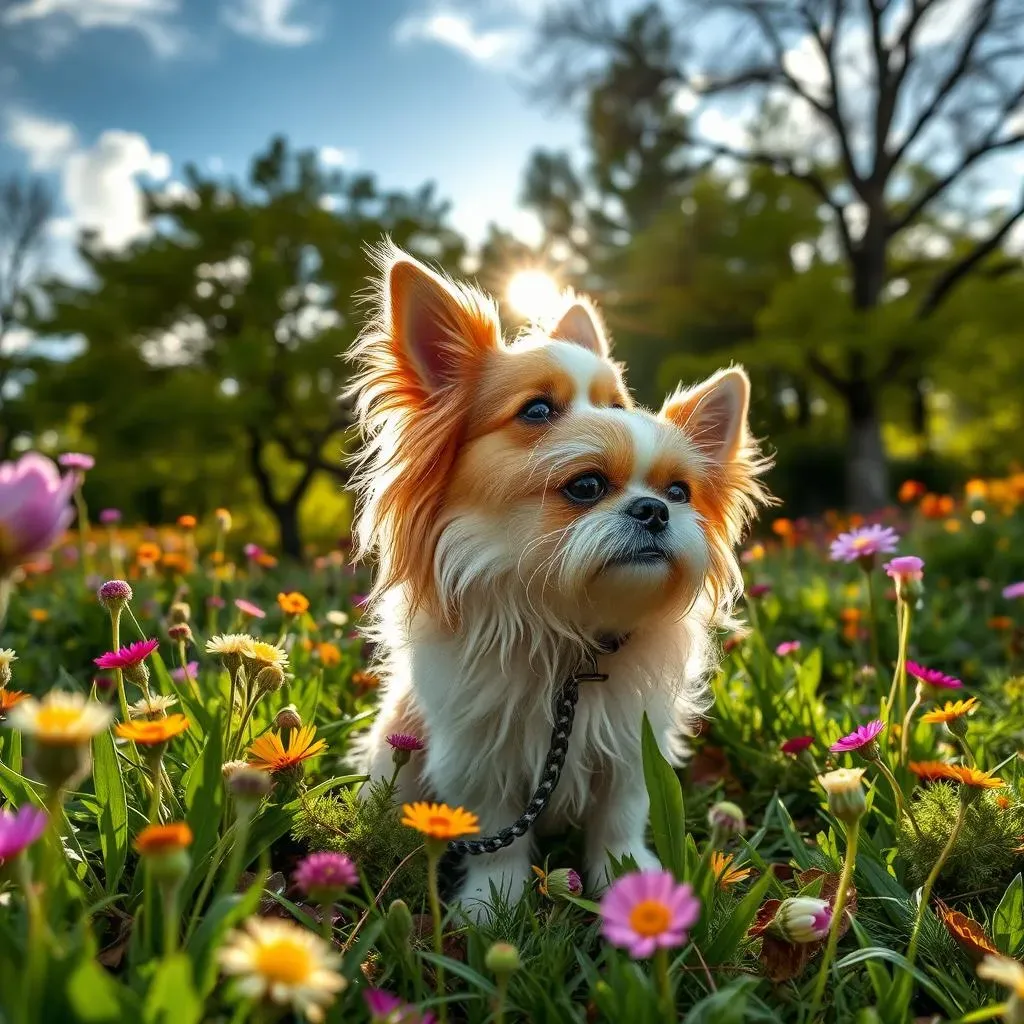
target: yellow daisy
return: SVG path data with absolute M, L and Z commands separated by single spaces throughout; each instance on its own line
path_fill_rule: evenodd
M 31 697 L 20 700 L 8 713 L 8 722 L 11 727 L 34 738 L 38 744 L 53 746 L 77 746 L 85 744 L 108 727 L 113 717 L 113 710 L 80 694 L 54 690 L 46 694 L 41 702 Z
M 926 713 L 922 716 L 922 721 L 932 724 L 947 724 L 972 713 L 978 708 L 979 702 L 977 698 L 972 697 L 965 700 L 947 701 L 943 707 Z
M 402 824 L 412 828 L 431 838 L 448 840 L 479 832 L 478 819 L 476 815 L 460 807 L 454 809 L 445 804 L 417 802 L 403 805 L 403 813 Z

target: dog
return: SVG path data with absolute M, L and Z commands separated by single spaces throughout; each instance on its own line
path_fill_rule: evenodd
M 399 774 L 399 800 L 436 799 L 476 812 L 483 835 L 491 835 L 519 817 L 537 784 L 551 741 L 554 697 L 565 678 L 594 655 L 607 680 L 582 683 L 565 769 L 539 824 L 549 831 L 580 825 L 585 833 L 585 878 L 592 891 L 608 885 L 612 864 L 631 856 L 641 870 L 659 866 L 644 842 L 649 806 L 641 761 L 641 724 L 646 711 L 662 752 L 676 765 L 685 754 L 685 738 L 709 704 L 707 678 L 717 647 L 715 627 L 727 621 L 742 584 L 734 547 L 766 492 L 759 478 L 768 465 L 748 431 L 749 381 L 735 366 L 670 396 L 656 415 L 634 405 L 596 309 L 587 300 L 566 294 L 564 314 L 546 330 L 536 325 L 505 341 L 494 302 L 474 288 L 447 279 L 387 243 L 375 254 L 380 271 L 375 314 L 351 352 L 357 370 L 352 393 L 363 437 L 353 480 L 358 504 L 353 529 L 356 554 L 376 559 L 376 583 L 364 609 L 366 632 L 381 656 L 381 709 L 359 749 L 360 766 L 373 779 L 389 779 L 394 769 L 388 734 L 413 733 L 427 744 Z M 532 835 L 528 835 L 503 850 L 470 858 L 459 899 L 470 914 L 485 914 L 496 893 L 516 901 L 531 878 Z

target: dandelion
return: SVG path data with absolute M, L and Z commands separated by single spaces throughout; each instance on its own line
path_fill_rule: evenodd
M 169 708 L 178 703 L 177 698 L 173 696 L 155 694 L 138 700 L 130 706 L 131 718 L 137 718 L 160 717 L 164 716 Z
M 800 650 L 801 646 L 800 641 L 785 641 L 777 645 L 775 649 L 775 654 L 780 657 L 785 657 L 795 653 Z
M 695 924 L 700 915 L 700 903 L 694 895 L 691 886 L 678 884 L 670 872 L 657 870 L 627 874 L 614 883 L 601 901 L 602 934 L 613 945 L 626 949 L 634 959 L 651 957 L 658 949 L 680 947 L 688 940 L 687 930 Z
M 186 731 L 189 727 L 189 720 L 183 714 L 175 714 L 152 720 L 135 720 L 118 724 L 115 728 L 115 734 L 120 738 L 128 740 L 142 746 L 154 747 L 163 745 Z
M 266 612 L 261 608 L 255 604 L 243 598 L 239 598 L 234 601 L 235 606 L 242 614 L 251 618 L 262 619 L 266 617 Z
M 747 879 L 753 874 L 753 868 L 732 868 L 735 858 L 734 854 L 725 854 L 716 850 L 711 853 L 710 866 L 711 872 L 719 889 L 724 890 L 730 886 Z
M 815 743 L 815 737 L 807 735 L 789 738 L 780 745 L 781 752 L 790 755 L 795 756 L 809 749 Z
M 301 615 L 308 611 L 309 607 L 309 599 L 299 592 L 294 591 L 287 593 L 279 593 L 277 596 L 277 601 L 282 611 L 287 615 Z
M 877 755 L 877 738 L 885 727 L 881 720 L 874 720 L 859 727 L 833 744 L 829 748 L 832 753 L 845 753 L 859 751 L 874 745 Z
M 264 668 L 268 666 L 275 666 L 282 669 L 287 668 L 288 662 L 288 654 L 284 649 L 274 644 L 258 640 L 252 640 L 250 645 L 249 652 L 246 656 L 257 668 Z
M 308 725 L 289 736 L 287 749 L 283 744 L 279 733 L 273 732 L 265 734 L 257 739 L 248 749 L 248 760 L 250 765 L 275 774 L 296 768 L 306 760 L 322 753 L 326 748 L 326 742 L 322 739 L 314 741 L 316 729 L 314 725 Z
M 858 528 L 845 533 L 840 533 L 830 546 L 830 560 L 850 563 L 857 561 L 872 565 L 877 554 L 895 552 L 899 537 L 892 528 L 875 524 L 870 526 Z
M 972 697 L 965 700 L 947 701 L 943 707 L 926 713 L 922 716 L 922 721 L 931 724 L 950 724 L 974 712 L 980 705 L 977 698 Z
M 8 862 L 16 857 L 42 836 L 46 829 L 48 819 L 46 813 L 26 803 L 16 813 L 6 809 L 0 810 L 0 863 Z
M 908 660 L 906 664 L 907 673 L 920 682 L 936 690 L 947 689 L 959 689 L 964 686 L 961 680 L 935 669 L 928 668 L 916 662 Z

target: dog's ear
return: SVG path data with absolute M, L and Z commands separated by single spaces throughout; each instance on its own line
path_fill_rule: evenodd
M 495 305 L 474 290 L 454 284 L 399 250 L 393 249 L 386 269 L 385 302 L 385 322 L 397 356 L 411 368 L 424 391 L 431 393 L 468 378 L 482 356 L 500 345 L 500 326 Z
M 610 353 L 610 345 L 598 313 L 591 303 L 585 299 L 575 297 L 551 332 L 551 337 L 577 344 L 602 358 L 608 357 Z
M 682 429 L 701 452 L 718 464 L 732 462 L 746 442 L 750 387 L 748 376 L 741 368 L 734 367 L 717 373 L 701 384 L 689 389 L 679 389 L 665 401 L 659 415 Z

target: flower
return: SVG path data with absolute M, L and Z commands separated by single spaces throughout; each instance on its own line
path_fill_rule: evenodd
M 416 736 L 412 734 L 400 733 L 393 733 L 386 736 L 386 741 L 393 749 L 410 752 L 417 751 L 424 749 L 424 743 Z
M 901 503 L 908 504 L 918 499 L 924 495 L 926 491 L 925 485 L 917 481 L 911 480 L 906 480 L 900 486 L 898 493 L 898 499 Z
M 84 472 L 92 469 L 95 464 L 94 458 L 88 454 L 72 452 L 60 454 L 57 460 L 61 467 Z
M 0 648 L 0 688 L 5 687 L 10 681 L 12 677 L 11 666 L 14 660 L 18 660 L 14 649 L 6 648 Z
M 829 748 L 832 753 L 844 753 L 856 751 L 875 743 L 878 736 L 885 728 L 881 720 L 874 720 L 859 727 L 833 744 Z
M 27 693 L 21 691 L 11 690 L 4 688 L 0 688 L 0 717 L 6 716 L 7 712 L 20 702 L 27 698 Z
M 234 602 L 236 608 L 245 615 L 254 618 L 260 619 L 265 618 L 266 612 L 261 608 L 255 604 L 243 598 L 237 598 Z
M 277 602 L 284 613 L 288 615 L 300 615 L 308 611 L 309 605 L 309 600 L 303 594 L 294 591 L 287 593 L 279 593 L 277 596 Z
M 160 717 L 166 714 L 166 710 L 177 703 L 177 697 L 154 694 L 137 701 L 128 708 L 133 718 L 140 717 Z
M 920 581 L 923 577 L 924 560 L 916 556 L 909 555 L 896 557 L 883 565 L 886 574 L 895 580 L 912 581 Z
M 495 942 L 490 947 L 485 956 L 485 967 L 499 978 L 506 978 L 522 968 L 522 961 L 518 949 L 510 943 L 504 942 Z
M 1012 618 L 1008 616 L 993 616 L 988 621 L 989 628 L 995 631 L 1005 631 L 1009 630 L 1013 627 L 1014 623 Z
M 926 518 L 938 520 L 947 518 L 954 511 L 955 503 L 951 495 L 939 495 L 932 493 L 926 493 L 921 500 L 919 508 L 922 515 Z
M 911 772 L 924 782 L 928 782 L 944 780 L 948 781 L 953 780 L 952 767 L 944 762 L 931 760 L 919 762 L 911 761 L 907 764 Z
M 99 523 L 110 526 L 118 524 L 122 518 L 122 514 L 120 510 L 115 508 L 103 508 L 99 514 Z
M 5 862 L 17 856 L 40 837 L 46 829 L 47 819 L 46 813 L 26 803 L 15 813 L 5 809 L 0 810 L 0 862 Z
M 1019 581 L 1010 584 L 1002 589 L 1002 598 L 1009 600 L 1024 597 L 1024 581 Z
M 243 548 L 243 552 L 247 559 L 254 561 L 258 561 L 265 551 L 260 546 L 253 543 L 247 543 Z
M 197 520 L 195 516 L 190 514 L 183 514 L 178 517 L 177 522 L 178 526 L 186 530 L 192 530 L 196 528 Z
M 252 640 L 246 656 L 249 660 L 255 662 L 257 667 L 275 666 L 283 670 L 288 664 L 288 654 L 284 649 L 274 644 L 259 640 Z
M 102 584 L 97 591 L 97 597 L 100 603 L 108 610 L 120 609 L 133 598 L 132 587 L 124 580 L 109 580 Z
M 799 736 L 785 740 L 780 746 L 780 750 L 784 753 L 791 755 L 796 755 L 808 749 L 814 744 L 815 740 L 814 736 Z
M 279 710 L 275 718 L 274 722 L 277 728 L 282 730 L 289 729 L 298 729 L 302 727 L 302 719 L 297 708 L 294 704 L 289 704 Z
M 96 701 L 89 701 L 82 694 L 53 690 L 44 696 L 41 702 L 30 696 L 20 700 L 7 717 L 11 727 L 31 736 L 39 743 L 48 746 L 76 746 L 86 744 L 95 736 L 107 728 L 113 717 L 113 710 Z
M 206 647 L 207 653 L 214 654 L 222 657 L 231 656 L 240 658 L 253 656 L 253 648 L 254 638 L 247 634 L 239 634 L 222 634 L 214 636 L 207 640 Z
M 151 542 L 145 542 L 140 544 L 136 552 L 136 558 L 139 563 L 143 565 L 148 565 L 156 562 L 161 558 L 162 550 L 158 544 Z
M 447 840 L 479 832 L 478 819 L 476 815 L 460 807 L 452 808 L 445 804 L 417 802 L 412 804 L 404 804 L 402 808 L 403 815 L 402 824 L 414 829 L 431 838 Z
M 351 681 L 353 686 L 357 691 L 362 692 L 379 687 L 380 683 L 380 679 L 377 674 L 369 671 L 358 671 L 353 673 Z
M 913 661 L 907 660 L 906 665 L 906 670 L 908 674 L 926 685 L 936 689 L 957 689 L 962 688 L 963 684 L 960 680 L 935 669 L 928 668 Z
M 214 515 L 218 527 L 222 532 L 226 533 L 230 531 L 232 527 L 232 516 L 228 509 L 222 507 L 215 510 Z
M 547 873 L 540 867 L 532 864 L 531 869 L 539 879 L 537 888 L 539 893 L 553 900 L 564 898 L 568 896 L 579 897 L 583 891 L 583 884 L 580 875 L 573 868 L 559 868 Z
M 850 563 L 860 560 L 872 560 L 877 554 L 894 552 L 899 538 L 892 528 L 875 524 L 870 526 L 857 528 L 846 533 L 840 533 L 830 546 L 830 560 Z
M 198 661 L 188 661 L 185 666 L 175 668 L 170 671 L 170 675 L 173 681 L 179 684 L 183 684 L 190 680 L 196 679 L 199 667 Z
M 708 809 L 708 822 L 712 832 L 720 841 L 729 837 L 742 834 L 747 829 L 743 810 L 733 802 L 727 801 L 718 801 Z
M 846 769 L 840 768 L 819 776 L 819 782 L 827 794 L 829 810 L 844 823 L 849 824 L 857 820 L 865 813 L 866 803 L 862 783 L 862 778 L 865 772 L 864 768 Z
M 164 744 L 189 729 L 189 720 L 183 714 L 174 714 L 162 718 L 151 720 L 136 720 L 120 723 L 115 726 L 115 734 L 119 737 L 143 746 L 158 746 Z
M 687 940 L 687 929 L 696 923 L 700 915 L 700 903 L 689 884 L 679 885 L 669 871 L 654 870 L 628 874 L 621 877 L 613 884 L 601 901 L 602 933 L 609 942 L 627 950 L 634 959 L 649 957 L 659 948 L 681 947 Z
M 137 641 L 115 651 L 108 652 L 93 660 L 97 666 L 104 669 L 132 669 L 139 665 L 155 651 L 159 645 L 159 639 L 146 639 L 148 640 Z
M 977 961 L 985 954 L 998 954 L 997 949 L 980 924 L 962 913 L 952 909 L 940 900 L 936 900 L 937 915 L 953 939 Z
M 231 761 L 222 765 L 222 773 L 228 789 L 240 805 L 250 805 L 254 807 L 264 796 L 268 795 L 273 787 L 273 781 L 268 773 L 244 761 Z
M 62 477 L 52 460 L 31 451 L 14 462 L 0 462 L 0 580 L 20 565 L 45 552 L 55 544 L 75 516 L 69 503 L 77 481 L 72 474 Z
M 143 828 L 136 837 L 134 847 L 141 855 L 152 856 L 169 853 L 187 848 L 193 842 L 193 832 L 186 822 L 164 824 L 152 824 Z
M 753 873 L 753 868 L 732 868 L 731 866 L 735 858 L 733 854 L 725 854 L 716 850 L 711 853 L 710 867 L 712 874 L 716 880 L 717 887 L 723 890 L 734 884 L 749 878 Z
M 382 989 L 373 988 L 364 990 L 363 997 L 371 1017 L 371 1024 L 434 1024 L 435 1018 L 433 1014 L 419 1011 L 416 1007 L 405 1003 L 398 997 Z
M 766 595 L 772 590 L 771 585 L 766 583 L 759 583 L 757 584 L 751 584 L 747 589 L 748 596 L 755 599 Z
M 922 716 L 922 721 L 932 724 L 947 724 L 972 713 L 978 708 L 979 702 L 977 698 L 972 697 L 965 700 L 947 701 L 943 707 L 926 713 Z
M 783 900 L 777 909 L 772 924 L 774 929 L 787 941 L 802 944 L 818 943 L 828 935 L 832 918 L 832 908 L 829 902 L 820 899 L 808 897 L 793 897 Z
M 958 782 L 965 786 L 978 789 L 992 789 L 1001 788 L 1005 783 L 1000 779 L 973 767 L 953 765 L 937 761 L 914 762 L 910 761 L 908 766 L 913 774 L 923 781 L 947 781 Z
M 293 883 L 316 903 L 332 903 L 345 890 L 358 884 L 359 879 L 355 865 L 351 859 L 342 853 L 330 852 L 321 852 L 308 855 L 299 864 L 293 875 Z
M 296 767 L 306 760 L 322 753 L 326 748 L 326 742 L 322 739 L 313 742 L 316 730 L 314 725 L 308 725 L 299 730 L 293 731 L 289 737 L 288 746 L 284 748 L 279 732 L 267 733 L 257 739 L 248 749 L 248 761 L 253 766 L 275 774 Z
M 1017 999 L 1024 999 L 1024 964 L 1014 959 L 997 955 L 987 955 L 977 969 L 978 976 L 984 980 L 992 981 L 1010 990 Z
M 346 612 L 338 610 L 331 610 L 326 613 L 325 618 L 328 624 L 332 625 L 339 628 L 343 627 L 349 622 L 349 617 Z
M 311 1021 L 318 1022 L 324 1018 L 324 1008 L 332 1003 L 336 994 L 344 989 L 346 982 L 338 971 L 340 959 L 320 937 L 289 920 L 252 917 L 242 927 L 229 934 L 218 955 L 222 971 L 237 978 L 237 990 L 246 999 L 266 999 L 281 1006 L 288 1006 Z
M 800 641 L 785 641 L 777 645 L 775 649 L 775 654 L 780 657 L 784 657 L 794 653 L 800 649 L 801 645 Z
M 322 664 L 326 667 L 336 667 L 341 663 L 342 657 L 340 649 L 336 644 L 329 642 L 322 642 L 317 645 L 316 649 Z

